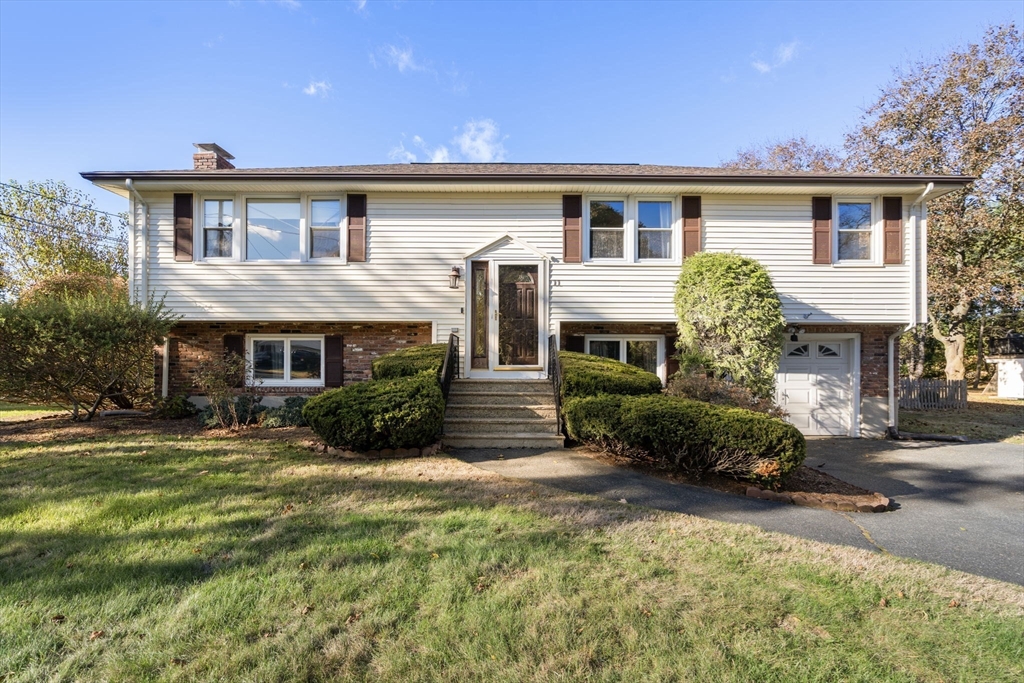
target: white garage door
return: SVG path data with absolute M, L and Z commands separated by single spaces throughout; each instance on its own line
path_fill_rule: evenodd
M 853 411 L 852 399 L 851 340 L 802 340 L 785 344 L 777 378 L 777 396 L 779 404 L 789 412 L 788 420 L 805 435 L 849 435 Z

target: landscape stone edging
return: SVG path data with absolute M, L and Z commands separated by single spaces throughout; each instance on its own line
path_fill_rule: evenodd
M 320 442 L 312 447 L 315 452 L 344 459 L 400 459 L 431 456 L 440 450 L 440 442 L 420 448 L 406 448 L 374 450 L 359 452 L 331 447 Z
M 815 494 L 779 492 L 763 489 L 755 486 L 751 486 L 746 489 L 746 496 L 751 498 L 837 511 L 871 513 L 879 513 L 887 511 L 891 503 L 890 499 L 877 492 L 873 494 L 878 502 L 870 504 L 864 503 L 856 504 L 846 501 L 838 502 L 825 500 Z

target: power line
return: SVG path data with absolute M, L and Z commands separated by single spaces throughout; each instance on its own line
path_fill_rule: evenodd
M 0 186 L 7 187 L 20 192 L 30 193 L 45 199 L 55 201 L 84 210 L 103 214 L 121 219 L 124 215 L 101 210 L 91 207 L 85 206 L 66 200 L 55 197 L 48 196 L 26 188 L 2 182 L 0 182 Z
M 57 235 L 58 237 L 70 232 L 82 237 L 99 241 L 103 241 L 115 244 L 121 244 L 121 241 L 115 237 L 87 235 L 71 228 L 58 226 L 40 221 L 2 212 L 0 212 L 0 217 L 23 221 L 26 223 L 56 230 L 63 234 Z M 54 236 L 53 233 L 28 227 L 23 228 L 36 234 L 44 236 Z

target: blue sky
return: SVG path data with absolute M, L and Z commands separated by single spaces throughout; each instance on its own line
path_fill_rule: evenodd
M 820 143 L 837 144 L 900 64 L 980 38 L 986 25 L 1013 20 L 1024 24 L 1024 2 L 973 2 L 503 3 L 439 2 L 184 2 L 162 3 L 0 2 L 0 179 L 61 179 L 94 193 L 104 209 L 122 210 L 122 200 L 101 194 L 76 176 L 79 171 L 190 168 L 193 142 L 218 142 L 247 167 L 379 163 L 408 160 L 625 162 L 715 166 L 742 148 L 771 138 L 805 135 Z

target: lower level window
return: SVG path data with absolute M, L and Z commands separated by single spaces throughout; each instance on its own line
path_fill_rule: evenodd
M 587 335 L 586 340 L 587 353 L 620 361 L 637 367 L 657 375 L 664 381 L 665 377 L 664 369 L 665 363 L 665 337 L 657 335 L 634 335 L 630 336 L 596 335 Z
M 269 336 L 250 336 L 250 355 L 253 379 L 264 384 L 293 384 L 323 386 L 323 337 Z

